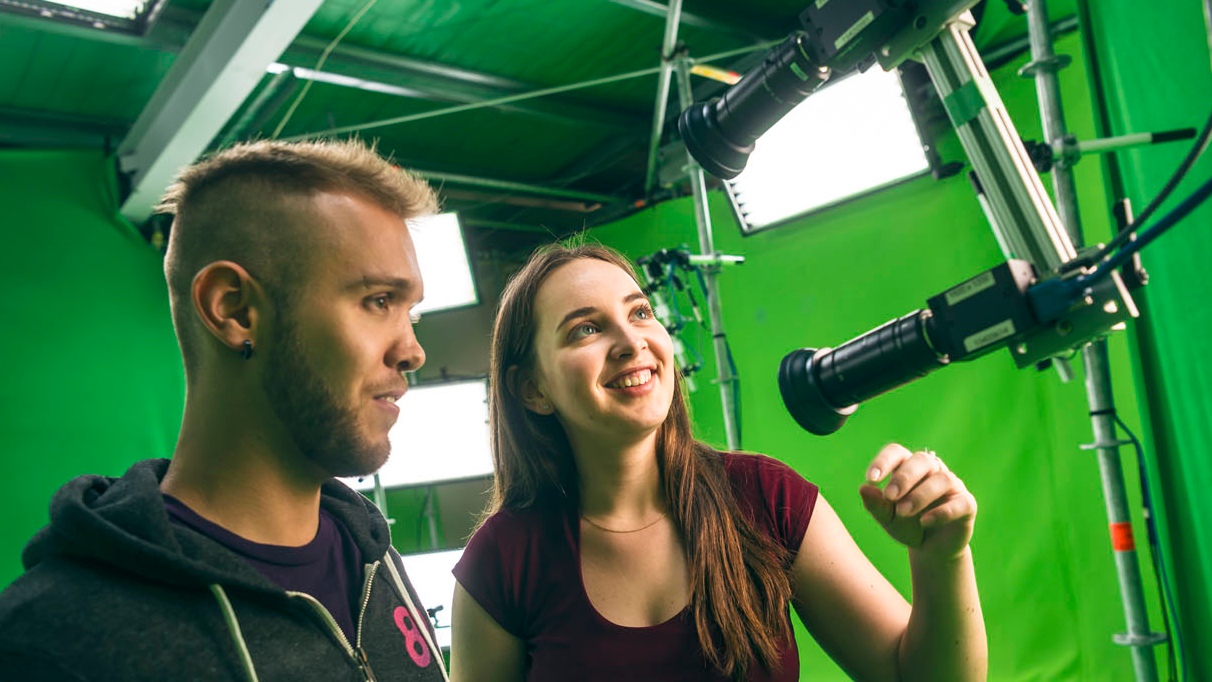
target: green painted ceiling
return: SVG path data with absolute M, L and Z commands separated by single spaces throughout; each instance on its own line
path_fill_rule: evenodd
M 621 217 L 639 200 L 656 199 L 682 191 L 680 187 L 644 189 L 658 77 L 653 73 L 553 95 L 382 125 L 383 121 L 657 68 L 665 28 L 664 5 L 652 0 L 375 0 L 325 0 L 278 62 L 315 70 L 332 41 L 342 36 L 318 70 L 390 86 L 397 92 L 385 93 L 267 74 L 211 145 L 254 137 L 297 137 L 335 130 L 377 140 L 381 150 L 392 153 L 401 164 L 435 174 L 458 175 L 611 198 L 607 201 L 576 199 L 553 192 L 501 190 L 488 183 L 443 182 L 446 206 L 461 211 L 474 249 L 526 250 L 537 240 Z M 100 146 L 115 149 L 140 114 L 212 2 L 208 0 L 167 0 L 147 36 L 138 37 L 57 24 L 0 10 L 0 145 L 13 147 Z M 685 0 L 679 38 L 694 57 L 751 49 L 716 64 L 744 71 L 760 57 L 759 42 L 781 39 L 794 28 L 805 0 Z M 977 6 L 980 23 L 972 35 L 982 51 L 1024 36 L 1026 19 L 1010 13 L 1005 2 L 988 1 Z M 696 99 L 719 93 L 723 86 L 695 77 Z M 1073 0 L 1051 3 L 1050 14 L 1057 19 L 1073 15 Z M 666 117 L 665 142 L 675 136 L 672 105 Z

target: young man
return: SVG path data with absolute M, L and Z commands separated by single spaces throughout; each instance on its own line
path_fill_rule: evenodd
M 427 619 L 390 544 L 387 524 L 372 503 L 332 478 L 370 474 L 386 462 L 398 401 L 408 387 L 403 372 L 420 368 L 425 356 L 414 334 L 411 310 L 423 296 L 419 267 L 405 220 L 437 210 L 431 189 L 357 142 L 254 143 L 228 149 L 185 170 L 161 204 L 175 215 L 165 265 L 173 317 L 184 360 L 187 392 L 183 423 L 173 458 L 138 462 L 120 479 L 86 475 L 70 482 L 53 497 L 50 523 L 24 549 L 25 573 L 0 595 L 0 678 L 29 680 L 442 680 L 447 677 Z

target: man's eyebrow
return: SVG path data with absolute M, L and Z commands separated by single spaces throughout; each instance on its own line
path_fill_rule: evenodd
M 350 281 L 345 287 L 347 289 L 370 289 L 382 287 L 390 288 L 400 291 L 407 291 L 414 288 L 414 282 L 408 279 L 396 277 L 373 275 L 367 275 L 359 279 Z
M 559 329 L 563 327 L 569 322 L 574 319 L 597 311 L 597 308 L 592 306 L 586 306 L 574 310 L 565 315 L 556 328 Z M 642 299 L 647 300 L 647 296 L 640 291 L 636 291 L 623 298 L 622 302 L 625 304 Z

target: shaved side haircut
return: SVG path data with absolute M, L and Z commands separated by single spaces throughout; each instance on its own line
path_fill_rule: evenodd
M 406 220 L 435 213 L 439 209 L 435 193 L 425 181 L 399 168 L 360 140 L 298 142 L 258 141 L 226 148 L 183 170 L 155 209 L 174 216 L 164 264 L 174 325 L 182 351 L 187 378 L 199 361 L 200 325 L 193 312 L 191 293 L 193 278 L 209 264 L 225 259 L 239 264 L 258 281 L 278 307 L 289 308 L 291 295 L 324 254 L 316 253 L 309 199 L 323 192 L 347 192 L 361 196 Z

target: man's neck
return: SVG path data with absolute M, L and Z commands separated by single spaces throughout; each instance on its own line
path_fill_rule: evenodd
M 181 432 L 171 464 L 161 484 L 162 491 L 176 498 L 202 517 L 250 541 L 283 546 L 301 546 L 313 540 L 318 529 L 321 475 L 286 438 L 265 432 L 264 423 L 242 424 L 226 419 L 232 415 L 202 419 L 187 406 Z M 225 424 L 223 429 L 198 427 L 199 424 Z

